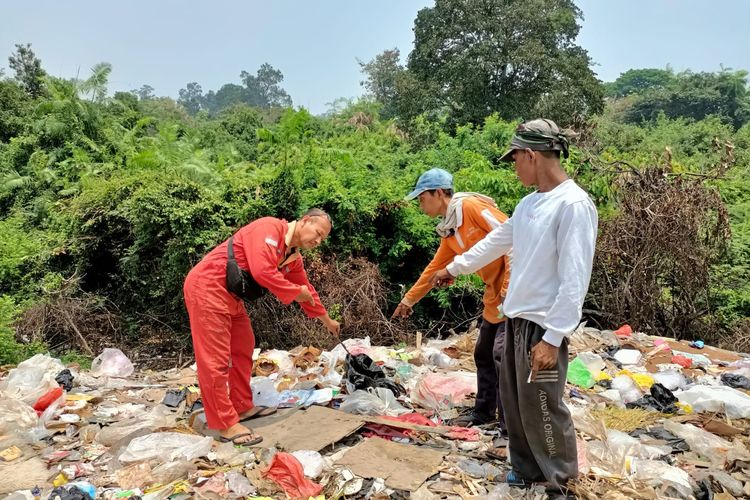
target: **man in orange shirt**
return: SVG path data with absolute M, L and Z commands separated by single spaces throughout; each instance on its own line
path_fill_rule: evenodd
M 339 323 L 330 318 L 317 293 L 308 280 L 299 250 L 315 248 L 327 237 L 332 228 L 330 217 L 320 209 L 311 209 L 300 220 L 289 222 L 281 219 L 266 217 L 256 220 L 240 229 L 230 238 L 211 251 L 189 272 L 184 285 L 184 295 L 189 317 L 199 383 L 208 428 L 218 429 L 222 440 L 239 445 L 251 445 L 263 440 L 241 421 L 274 411 L 254 406 L 250 383 L 255 339 L 244 301 L 256 299 L 269 291 L 285 304 L 297 301 L 308 317 L 319 319 L 330 332 L 337 336 L 340 329 Z
M 482 239 L 493 229 L 507 220 L 507 216 L 499 210 L 492 198 L 476 193 L 453 193 L 453 181 L 451 173 L 435 167 L 420 176 L 415 189 L 404 199 L 411 200 L 418 198 L 421 210 L 429 216 L 443 218 L 435 229 L 441 237 L 440 245 L 435 255 L 418 280 L 406 294 L 394 312 L 393 317 L 408 317 L 412 312 L 412 307 L 431 290 L 430 277 L 451 262 L 454 257 L 465 252 Z M 466 426 L 486 424 L 500 419 L 500 427 L 504 428 L 502 409 L 498 389 L 498 372 L 500 364 L 505 330 L 505 319 L 501 311 L 501 306 L 507 290 L 509 279 L 509 263 L 507 257 L 500 257 L 476 272 L 486 285 L 483 301 L 484 305 L 481 325 L 474 353 L 474 357 L 477 368 L 477 393 L 475 407 L 472 413 L 456 420 L 453 424 Z

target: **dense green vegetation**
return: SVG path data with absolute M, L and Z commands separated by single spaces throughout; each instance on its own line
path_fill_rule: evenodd
M 401 201 L 422 171 L 437 165 L 454 173 L 458 189 L 490 194 L 508 214 L 526 192 L 516 180 L 512 166 L 497 162 L 508 144 L 517 120 L 544 113 L 582 132 L 566 167 L 591 194 L 599 208 L 603 226 L 621 215 L 622 171 L 664 167 L 670 178 L 698 178 L 706 194 L 717 189 L 728 211 L 731 237 L 704 251 L 707 280 L 689 306 L 700 313 L 685 326 L 658 312 L 671 308 L 685 291 L 679 277 L 659 277 L 660 296 L 651 304 L 655 317 L 615 316 L 598 309 L 610 291 L 592 287 L 588 318 L 605 328 L 623 321 L 677 335 L 717 341 L 730 337 L 739 347 L 750 335 L 750 182 L 748 178 L 750 131 L 746 72 L 723 69 L 716 73 L 674 73 L 669 69 L 639 69 L 626 72 L 616 81 L 602 85 L 592 74 L 587 53 L 573 43 L 582 15 L 570 0 L 513 2 L 510 12 L 491 8 L 493 2 L 442 1 L 420 12 L 415 22 L 416 44 L 406 66 L 400 66 L 397 50 L 389 50 L 362 65 L 366 95 L 319 117 L 292 107 L 280 73 L 267 63 L 254 74 L 242 72 L 242 85 L 228 84 L 205 95 L 197 82 L 186 85 L 177 100 L 155 96 L 147 84 L 136 92 L 107 94 L 108 63 L 98 64 L 86 80 L 65 80 L 48 76 L 29 45 L 19 46 L 10 59 L 10 72 L 0 83 L 0 363 L 15 362 L 35 350 L 48 347 L 85 352 L 78 336 L 134 345 L 161 331 L 184 342 L 189 336 L 180 292 L 185 274 L 207 251 L 249 220 L 270 214 L 291 219 L 313 205 L 328 210 L 336 228 L 317 256 L 324 264 L 360 257 L 378 264 L 391 307 L 428 261 L 437 244 L 433 221 L 419 213 L 417 205 Z M 476 314 L 480 288 L 475 279 L 463 279 L 453 288 L 435 292 L 418 306 L 414 326 L 454 325 Z M 70 311 L 65 332 L 39 317 L 45 311 Z M 476 35 L 458 40 L 456 24 L 445 24 L 462 9 L 463 32 Z M 718 211 L 708 206 L 698 231 L 708 230 Z M 512 43 L 502 38 L 509 24 L 522 27 Z M 524 63 L 538 69 L 528 82 Z M 476 56 L 486 57 L 486 64 L 468 64 Z M 440 45 L 462 49 L 446 53 Z M 274 325 L 255 325 L 261 331 Z

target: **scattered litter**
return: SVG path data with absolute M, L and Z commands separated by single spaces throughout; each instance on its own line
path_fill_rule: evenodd
M 253 403 L 279 411 L 247 422 L 264 440 L 250 447 L 216 442 L 217 432 L 207 428 L 195 367 L 140 373 L 120 350 L 105 349 L 89 371 L 66 367 L 48 355 L 38 355 L 6 372 L 0 383 L 0 492 L 14 499 L 112 499 L 257 498 L 299 497 L 418 498 L 545 498 L 543 485 L 523 491 L 497 482 L 507 469 L 507 448 L 499 448 L 498 430 L 493 425 L 467 428 L 441 425 L 473 405 L 477 387 L 473 353 L 477 330 L 415 345 L 373 346 L 369 339 L 348 339 L 328 352 L 306 345 L 289 351 L 274 350 L 254 353 Z M 576 426 L 580 476 L 573 490 L 582 498 L 609 500 L 632 498 L 750 498 L 750 394 L 750 359 L 706 345 L 644 335 L 626 325 L 614 332 L 580 326 L 570 338 L 571 358 L 565 400 Z

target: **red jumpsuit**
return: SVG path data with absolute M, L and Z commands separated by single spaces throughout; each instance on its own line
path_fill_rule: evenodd
M 225 429 L 239 422 L 239 415 L 253 407 L 251 385 L 252 357 L 255 341 L 249 317 L 242 301 L 226 289 L 227 240 L 209 252 L 189 273 L 184 283 L 184 295 L 189 317 L 199 381 L 208 427 L 214 429 Z M 291 303 L 299 294 L 301 285 L 307 286 L 315 300 L 315 306 L 308 302 L 301 305 L 307 316 L 312 318 L 324 315 L 326 311 L 317 293 L 309 282 L 299 253 L 286 254 L 288 250 L 285 238 L 290 224 L 284 220 L 267 217 L 257 220 L 241 228 L 234 236 L 233 247 L 236 260 L 241 268 L 249 271 L 255 280 L 285 304 Z

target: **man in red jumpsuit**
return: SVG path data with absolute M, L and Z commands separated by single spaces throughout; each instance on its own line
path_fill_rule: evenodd
M 291 222 L 271 217 L 261 218 L 243 227 L 228 240 L 212 250 L 189 272 L 184 285 L 184 295 L 189 316 L 201 395 L 208 427 L 219 430 L 223 441 L 230 441 L 236 444 L 253 444 L 263 440 L 240 421 L 256 416 L 259 412 L 253 403 L 250 382 L 255 340 L 249 317 L 239 292 L 228 279 L 230 265 L 240 266 L 238 271 L 245 271 L 245 284 L 251 283 L 257 295 L 269 291 L 285 304 L 297 301 L 308 317 L 319 319 L 332 334 L 338 335 L 341 325 L 330 318 L 317 293 L 308 280 L 299 250 L 315 248 L 327 237 L 333 227 L 330 218 L 323 210 L 311 209 L 299 220 Z M 232 241 L 231 254 L 227 246 Z

